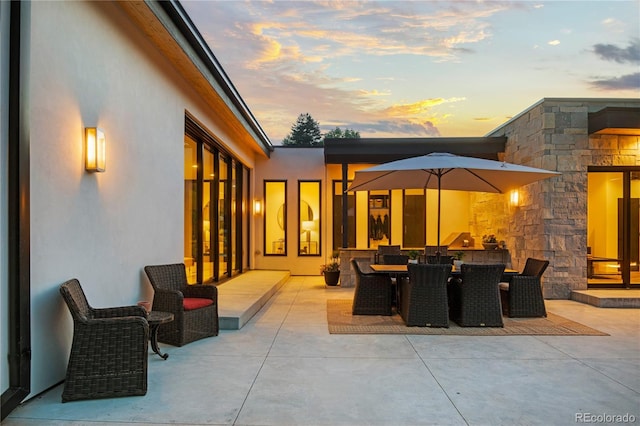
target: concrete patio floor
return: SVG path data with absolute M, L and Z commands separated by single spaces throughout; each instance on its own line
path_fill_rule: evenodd
M 326 303 L 327 298 L 352 298 L 353 289 L 325 288 L 322 277 L 292 276 L 241 330 L 222 330 L 219 336 L 192 343 L 181 348 L 161 345 L 170 356 L 166 361 L 149 352 L 148 391 L 145 396 L 61 403 L 62 384 L 24 403 L 1 423 L 6 426 L 29 425 L 130 425 L 135 424 L 224 425 L 568 425 L 596 420 L 601 416 L 632 416 L 636 424 L 640 423 L 640 309 L 604 309 L 568 300 L 546 301 L 548 310 L 610 334 L 606 336 L 477 336 L 331 335 L 327 332 Z

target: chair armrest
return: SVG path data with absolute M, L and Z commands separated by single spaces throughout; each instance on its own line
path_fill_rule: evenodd
M 93 308 L 94 318 L 99 319 L 103 319 L 133 316 L 147 318 L 147 312 L 143 307 L 135 305 L 130 306 L 115 307 L 105 308 Z
M 508 288 L 510 293 L 517 296 L 527 294 L 536 294 L 541 293 L 541 281 L 539 277 L 535 276 L 518 275 L 513 277 L 510 283 Z
M 207 285 L 198 284 L 194 285 L 191 285 L 182 289 L 183 293 L 185 297 L 202 298 L 210 299 L 216 302 L 217 298 L 217 287 L 212 285 Z
M 183 306 L 184 296 L 181 291 L 175 290 L 156 289 L 154 295 L 153 303 L 152 308 L 154 310 L 162 311 L 174 313 L 174 314 L 183 310 Z
M 144 317 L 136 316 L 129 316 L 125 317 L 111 318 L 90 319 L 76 323 L 78 333 L 74 333 L 74 340 L 78 340 L 80 345 L 86 345 L 93 344 L 95 348 L 94 356 L 99 356 L 101 354 L 110 359 L 114 357 L 122 357 L 124 353 L 131 353 L 139 351 L 146 352 L 147 344 L 149 337 L 149 326 L 147 321 Z M 96 341 L 102 342 L 98 345 L 95 345 Z

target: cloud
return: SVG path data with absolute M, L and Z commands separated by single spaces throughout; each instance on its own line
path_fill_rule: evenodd
M 611 44 L 598 44 L 594 45 L 594 53 L 603 60 L 612 61 L 619 63 L 636 63 L 640 62 L 640 39 L 633 39 L 625 49 Z
M 547 44 L 554 46 L 559 45 L 560 43 L 560 41 L 556 39 L 556 40 L 549 41 Z
M 613 78 L 596 80 L 590 82 L 591 86 L 597 89 L 609 91 L 628 90 L 633 90 L 638 91 L 640 88 L 640 72 L 635 73 Z
M 358 131 L 362 137 L 433 137 L 440 136 L 440 132 L 432 122 L 428 121 L 420 123 L 415 123 L 404 120 L 381 120 L 373 122 L 355 122 L 345 127 L 351 128 Z

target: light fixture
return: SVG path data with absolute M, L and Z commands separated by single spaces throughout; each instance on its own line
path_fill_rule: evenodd
M 102 129 L 95 127 L 85 127 L 85 169 L 89 172 L 104 172 L 106 168 L 106 140 L 104 132 Z
M 258 215 L 259 214 L 260 214 L 262 210 L 262 206 L 261 201 L 256 199 L 255 201 L 254 199 L 254 214 Z
M 513 206 L 517 207 L 519 204 L 519 193 L 517 189 L 516 190 L 512 190 L 510 194 L 510 204 Z
M 306 233 L 306 240 L 309 245 L 310 245 L 310 235 L 312 230 L 314 229 L 315 225 L 314 221 L 302 221 L 302 229 L 307 232 Z

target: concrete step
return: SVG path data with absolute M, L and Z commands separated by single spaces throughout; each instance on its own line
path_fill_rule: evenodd
M 640 289 L 592 289 L 590 290 L 574 290 L 571 294 L 571 300 L 576 301 L 594 306 L 604 308 L 640 308 Z
M 288 279 L 290 275 L 290 271 L 256 270 L 251 270 L 218 285 L 219 325 L 221 330 L 239 330 L 257 313 Z

